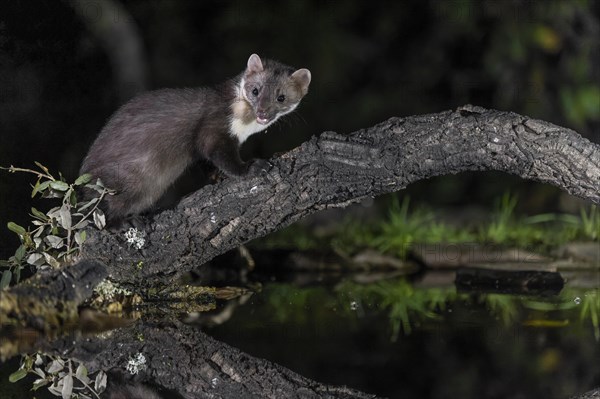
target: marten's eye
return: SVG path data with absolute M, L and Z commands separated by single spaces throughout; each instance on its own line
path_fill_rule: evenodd
M 277 97 L 277 101 L 280 102 L 280 103 L 285 101 L 285 97 L 284 95 L 280 95 Z
M 254 96 L 258 96 L 259 92 L 258 88 L 254 87 L 256 88 L 253 88 L 252 93 Z

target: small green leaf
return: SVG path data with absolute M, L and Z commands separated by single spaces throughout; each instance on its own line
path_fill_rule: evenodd
M 94 198 L 87 202 L 86 202 L 80 205 L 82 206 L 77 210 L 80 212 L 81 212 L 98 202 L 99 198 Z
M 90 174 L 84 174 L 80 176 L 75 180 L 74 185 L 78 186 L 86 184 L 90 182 L 92 178 L 92 175 Z
M 86 238 L 86 231 L 80 231 L 75 234 L 75 240 L 78 245 L 82 245 L 85 242 Z
M 88 378 L 88 373 L 87 369 L 84 365 L 80 363 L 77 368 L 76 370 L 75 377 L 79 380 L 83 382 L 84 384 L 88 384 L 92 381 Z
M 7 226 L 9 230 L 10 230 L 21 236 L 25 235 L 26 234 L 26 230 L 21 226 L 13 222 L 8 222 Z
M 75 190 L 74 190 L 71 188 L 68 193 L 70 205 L 74 207 L 75 206 L 77 205 L 77 196 Z
M 41 183 L 35 187 L 32 193 L 32 199 L 38 192 L 41 193 L 43 195 L 44 193 L 48 188 L 51 182 L 52 181 L 48 180 Z
M 33 216 L 43 221 L 47 221 L 48 219 L 48 217 L 42 212 L 33 207 L 31 208 L 32 216 Z
M 10 283 L 12 276 L 12 272 L 9 270 L 7 270 L 2 273 L 2 277 L 0 280 L 0 291 L 8 287 Z
M 15 284 L 17 284 L 21 281 L 20 280 L 21 267 L 20 266 L 16 268 L 15 267 L 14 273 L 14 277 L 13 277 Z
M 32 191 L 31 198 L 34 198 L 35 195 L 38 191 L 40 186 L 40 182 L 41 178 L 38 178 L 38 179 L 35 184 Z
M 20 369 L 13 373 L 9 376 L 9 381 L 12 383 L 19 381 L 27 375 L 27 370 L 23 368 Z
M 71 214 L 69 208 L 65 203 L 60 209 L 59 213 L 60 215 L 60 223 L 63 228 L 67 230 L 70 230 L 72 226 L 72 221 Z
M 66 191 L 69 189 L 69 185 L 66 183 L 62 181 L 54 181 L 50 182 L 50 187 L 55 190 L 60 191 Z
M 23 259 L 26 254 L 27 251 L 25 246 L 24 245 L 20 245 L 18 249 L 16 250 L 15 255 L 15 259 L 20 263 Z

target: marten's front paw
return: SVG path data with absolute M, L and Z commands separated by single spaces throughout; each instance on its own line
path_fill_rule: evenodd
M 252 160 L 248 169 L 248 173 L 251 174 L 256 175 L 266 173 L 274 166 L 271 163 L 266 160 L 262 159 L 255 159 L 253 160 Z

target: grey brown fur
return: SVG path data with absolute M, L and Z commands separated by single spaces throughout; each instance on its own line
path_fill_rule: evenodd
M 89 173 L 101 180 L 106 187 L 116 190 L 116 194 L 107 198 L 105 210 L 109 220 L 113 222 L 121 220 L 128 215 L 140 213 L 152 207 L 170 185 L 197 159 L 206 159 L 229 176 L 243 176 L 250 170 L 263 165 L 265 161 L 243 162 L 239 154 L 239 146 L 249 136 L 265 129 L 281 116 L 293 111 L 308 90 L 311 76 L 307 69 L 297 70 L 274 61 L 263 60 L 254 54 L 248 60 L 246 71 L 235 78 L 213 88 L 179 89 L 165 89 L 144 93 L 125 104 L 110 118 L 91 147 L 82 164 L 81 173 Z

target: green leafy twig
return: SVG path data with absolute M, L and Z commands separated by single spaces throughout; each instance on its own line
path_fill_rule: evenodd
M 88 174 L 81 175 L 72 183 L 67 183 L 59 172 L 60 179 L 55 178 L 46 167 L 36 162 L 41 172 L 31 169 L 12 167 L 2 169 L 7 170 L 12 173 L 19 172 L 32 173 L 39 177 L 32 189 L 32 198 L 38 194 L 44 198 L 61 198 L 61 205 L 53 208 L 45 213 L 31 207 L 32 227 L 25 228 L 13 222 L 7 224 L 8 229 L 18 235 L 21 244 L 13 256 L 5 261 L 0 261 L 0 266 L 7 268 L 0 279 L 0 289 L 7 287 L 12 280 L 19 282 L 21 269 L 26 265 L 43 268 L 48 267 L 56 268 L 65 263 L 71 262 L 72 257 L 79 253 L 86 238 L 85 230 L 92 222 L 99 230 L 105 227 L 105 217 L 98 205 L 106 195 L 113 194 L 113 191 L 103 186 L 102 181 L 91 182 L 92 176 Z M 90 192 L 96 192 L 97 196 L 80 203 L 77 197 L 77 189 L 84 189 Z

